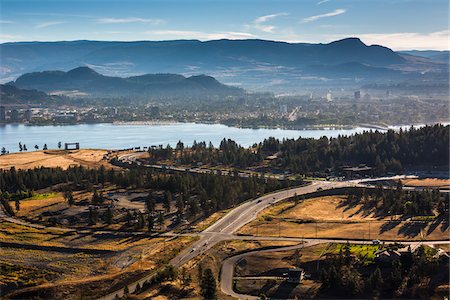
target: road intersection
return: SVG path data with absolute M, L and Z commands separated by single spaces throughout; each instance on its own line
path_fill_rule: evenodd
M 263 252 L 288 250 L 315 245 L 321 243 L 341 242 L 344 240 L 328 239 L 306 239 L 277 237 L 245 236 L 235 234 L 240 228 L 254 220 L 261 211 L 278 202 L 292 197 L 296 195 L 299 196 L 319 191 L 329 190 L 348 187 L 367 187 L 372 181 L 387 180 L 398 180 L 408 176 L 394 176 L 381 178 L 346 181 L 313 181 L 307 185 L 287 189 L 264 195 L 258 198 L 245 202 L 231 210 L 224 216 L 202 232 L 195 234 L 185 234 L 190 236 L 196 235 L 200 238 L 184 250 L 169 262 L 177 269 L 194 258 L 204 253 L 218 243 L 229 240 L 259 240 L 290 241 L 299 242 L 299 245 L 261 250 L 254 250 Z M 220 281 L 220 285 L 221 289 L 224 293 L 240 299 L 256 299 L 255 297 L 246 295 L 241 295 L 234 292 L 232 286 L 235 263 L 241 258 L 253 252 L 249 252 L 228 258 L 223 262 Z M 48 229 L 47 227 L 30 223 L 7 216 L 0 209 L 0 218 L 6 220 L 37 228 Z M 134 291 L 139 283 L 140 287 L 147 281 L 152 278 L 155 274 L 150 274 L 145 277 L 138 280 L 128 285 L 128 291 Z M 115 299 L 124 295 L 124 287 L 97 299 L 110 300 Z M 444 240 L 445 241 L 424 242 L 422 243 L 430 245 L 437 244 L 450 244 L 450 241 Z M 371 243 L 369 240 L 357 240 L 348 242 L 364 244 Z M 419 242 L 407 242 L 401 241 L 401 243 L 417 246 Z

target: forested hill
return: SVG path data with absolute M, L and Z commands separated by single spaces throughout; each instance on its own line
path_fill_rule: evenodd
M 280 157 L 275 163 L 279 166 L 299 173 L 312 172 L 322 172 L 329 168 L 333 169 L 340 166 L 364 164 L 375 167 L 375 173 L 381 175 L 389 171 L 394 172 L 400 172 L 407 168 L 418 168 L 436 166 L 449 168 L 449 147 L 450 126 L 436 125 L 428 126 L 417 129 L 412 127 L 408 130 L 401 130 L 397 132 L 392 130 L 386 132 L 372 131 L 354 135 L 335 138 L 307 139 L 303 138 L 287 140 L 281 142 L 272 138 L 265 140 L 261 146 L 261 150 L 266 153 L 282 151 Z
M 251 148 L 242 147 L 232 140 L 223 139 L 218 148 L 204 142 L 194 142 L 190 148 L 185 148 L 183 143 L 179 142 L 175 148 L 168 147 L 150 148 L 152 161 L 176 161 L 184 165 L 196 165 L 200 162 L 205 165 L 221 165 L 238 168 L 245 168 L 267 166 L 262 162 L 269 156 L 274 156 L 270 163 L 270 169 L 275 170 L 287 171 L 298 174 L 324 175 L 331 172 L 339 172 L 343 166 L 357 166 L 361 164 L 373 167 L 373 175 L 384 175 L 389 172 L 400 173 L 406 170 L 425 170 L 436 169 L 444 171 L 450 169 L 450 165 L 448 153 L 450 152 L 450 125 L 436 125 L 397 131 L 389 130 L 385 132 L 377 131 L 367 131 L 363 133 L 333 138 L 323 137 L 319 139 L 307 138 L 280 140 L 273 138 L 269 138 Z
M 301 174 L 309 174 L 324 175 L 330 171 L 338 173 L 343 166 L 355 166 L 362 164 L 374 167 L 374 175 L 383 175 L 389 172 L 401 173 L 406 169 L 427 169 L 438 167 L 443 170 L 449 169 L 449 144 L 450 126 L 436 125 L 419 128 L 411 128 L 407 130 L 381 132 L 377 131 L 367 131 L 361 134 L 331 138 L 323 137 L 319 139 L 307 138 L 289 139 L 281 141 L 274 138 L 267 139 L 250 149 L 241 147 L 235 141 L 223 139 L 218 149 L 204 142 L 194 142 L 189 151 L 185 151 L 183 143 L 179 143 L 176 148 L 150 149 L 151 156 L 162 161 L 176 157 L 184 165 L 200 163 L 214 165 L 223 165 L 241 168 L 264 166 L 263 161 L 266 157 L 275 154 L 275 159 L 271 160 L 271 168 Z
M 19 88 L 41 90 L 47 92 L 76 91 L 87 94 L 87 96 L 131 96 L 148 97 L 152 98 L 157 97 L 195 96 L 199 95 L 208 96 L 219 95 L 223 96 L 241 94 L 243 90 L 239 88 L 229 86 L 222 84 L 212 77 L 204 75 L 186 77 L 176 74 L 149 74 L 124 78 L 107 76 L 101 74 L 88 67 L 78 67 L 67 72 L 59 71 L 49 71 L 29 73 L 22 75 L 15 82 L 9 83 Z
M 3 105 L 7 104 L 16 103 L 20 102 L 21 104 L 26 103 L 34 103 L 34 104 L 42 102 L 47 102 L 56 97 L 50 96 L 43 92 L 35 90 L 23 89 L 18 88 L 12 85 L 6 85 L 0 84 L 0 98 Z

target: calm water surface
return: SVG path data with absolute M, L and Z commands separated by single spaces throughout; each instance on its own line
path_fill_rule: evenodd
M 218 146 L 223 138 L 229 138 L 246 147 L 262 141 L 269 137 L 274 137 L 279 139 L 305 137 L 319 138 L 323 136 L 334 137 L 341 135 L 348 135 L 368 129 L 359 127 L 353 129 L 333 130 L 298 130 L 276 129 L 253 129 L 230 127 L 224 125 L 216 124 L 179 123 L 167 125 L 140 125 L 86 124 L 59 126 L 42 126 L 8 125 L 0 126 L 0 147 L 5 147 L 7 151 L 15 152 L 19 150 L 18 143 L 26 144 L 29 151 L 34 149 L 34 145 L 38 145 L 41 149 L 43 145 L 47 144 L 49 149 L 57 147 L 58 142 L 79 142 L 81 148 L 92 148 L 119 149 L 140 146 L 163 145 L 169 144 L 173 147 L 180 140 L 189 146 L 194 140 L 212 142 L 214 146 Z

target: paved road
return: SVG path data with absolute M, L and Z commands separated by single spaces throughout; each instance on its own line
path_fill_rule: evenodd
M 367 184 L 368 179 L 364 180 L 347 181 L 315 181 L 308 185 L 272 193 L 244 203 L 233 209 L 220 219 L 204 231 L 198 234 L 200 239 L 182 252 L 170 262 L 174 267 L 179 267 L 190 260 L 203 253 L 218 243 L 227 240 L 235 239 L 248 240 L 252 239 L 281 240 L 282 238 L 253 237 L 237 236 L 233 234 L 241 228 L 241 227 L 255 219 L 258 213 L 273 204 L 287 198 L 294 196 L 295 194 L 300 195 L 317 191 L 319 188 L 323 190 L 347 187 L 361 186 L 362 181 Z M 145 281 L 153 277 L 153 273 L 133 283 L 128 285 L 129 290 L 133 291 L 138 283 L 142 286 Z M 98 299 L 113 300 L 117 294 L 119 297 L 123 296 L 123 288 Z M 317 243 L 325 240 L 311 240 L 307 243 Z M 393 177 L 386 177 L 381 180 L 393 179 Z M 404 177 L 395 176 L 396 180 Z M 282 239 L 285 240 L 296 240 L 294 239 Z M 3 216 L 5 219 L 10 217 Z
M 360 180 L 352 181 L 314 181 L 309 185 L 294 188 L 282 191 L 275 192 L 244 203 L 233 209 L 215 223 L 199 234 L 200 239 L 187 248 L 169 262 L 176 268 L 181 266 L 192 259 L 205 252 L 215 245 L 226 240 L 238 239 L 243 240 L 257 239 L 276 240 L 276 238 L 245 237 L 234 235 L 241 227 L 255 219 L 258 213 L 273 204 L 287 198 L 294 196 L 295 194 L 300 195 L 310 193 L 318 190 L 319 188 L 323 190 L 345 187 L 350 187 L 361 186 Z M 101 298 L 103 300 L 113 300 L 116 295 L 123 296 L 123 288 Z M 142 286 L 143 282 L 151 278 L 154 275 L 150 275 L 133 283 L 128 286 L 129 290 L 133 292 L 138 282 Z M 404 178 L 407 176 L 396 176 L 392 178 L 399 179 Z M 387 180 L 392 177 L 385 177 L 381 180 Z M 366 178 L 363 183 L 368 183 Z
M 190 260 L 203 253 L 218 243 L 226 240 L 239 239 L 240 237 L 232 235 L 243 226 L 255 219 L 258 213 L 264 209 L 277 202 L 295 195 L 300 195 L 316 191 L 318 188 L 327 189 L 331 189 L 339 187 L 352 186 L 358 186 L 357 182 L 338 182 L 316 181 L 308 185 L 265 195 L 261 197 L 244 203 L 233 209 L 223 217 L 204 231 L 198 234 L 200 239 L 187 248 L 169 262 L 175 267 L 178 268 Z M 134 291 L 138 283 L 142 286 L 145 281 L 153 277 L 153 273 L 133 283 L 128 285 L 129 291 Z M 123 288 L 120 289 L 100 298 L 102 300 L 113 300 L 116 295 L 123 296 Z M 241 239 L 247 239 L 245 236 Z
M 292 197 L 296 194 L 300 195 L 313 192 L 320 188 L 323 190 L 349 186 L 358 186 L 357 182 L 338 182 L 316 181 L 308 185 L 272 193 L 244 203 L 233 209 L 215 223 L 199 234 L 201 239 L 189 247 L 171 261 L 174 266 L 180 266 L 222 241 L 230 239 L 230 234 L 237 232 L 240 228 L 254 220 L 260 212 L 275 203 L 287 198 Z

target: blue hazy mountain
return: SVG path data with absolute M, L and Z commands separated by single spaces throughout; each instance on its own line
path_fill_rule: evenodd
M 158 97 L 187 96 L 204 95 L 208 96 L 217 95 L 233 95 L 243 93 L 242 89 L 222 84 L 212 77 L 204 75 L 185 77 L 181 75 L 173 74 L 150 74 L 123 78 L 103 75 L 88 67 L 82 66 L 71 70 L 67 72 L 61 71 L 47 71 L 27 73 L 21 76 L 9 84 L 21 89 L 32 89 L 46 92 L 67 91 L 76 91 L 95 96 L 121 96 Z
M 446 63 L 450 63 L 450 51 L 446 51 L 426 50 L 413 50 L 409 51 L 401 51 L 400 53 L 416 56 L 421 57 L 427 58 L 433 61 Z
M 425 69 L 435 71 L 437 75 L 445 69 L 431 61 L 417 63 L 413 56 L 400 54 L 382 46 L 368 46 L 356 38 L 348 38 L 326 44 L 291 43 L 260 40 L 216 40 L 203 42 L 195 40 L 153 41 L 121 42 L 92 41 L 46 42 L 29 42 L 5 43 L 0 45 L 2 78 L 6 81 L 15 79 L 23 73 L 48 70 L 61 70 L 65 71 L 81 66 L 87 66 L 105 75 L 125 77 L 149 73 L 175 73 L 187 76 L 202 74 L 208 74 L 225 83 L 240 84 L 244 87 L 269 90 L 276 85 L 287 87 L 320 83 L 325 79 L 334 80 L 336 84 L 351 84 L 357 81 L 388 81 L 394 79 L 405 79 L 411 76 L 415 76 Z

